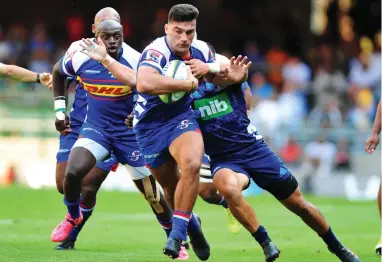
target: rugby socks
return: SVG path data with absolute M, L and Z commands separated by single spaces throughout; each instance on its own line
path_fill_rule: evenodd
M 343 246 L 336 237 L 332 231 L 332 230 L 329 226 L 329 230 L 327 232 L 320 236 L 327 245 L 329 249 L 335 253 L 336 254 L 342 250 Z
M 228 205 L 224 197 L 222 195 L 222 198 L 220 202 L 219 201 L 219 205 L 223 206 L 226 210 L 228 207 Z
M 165 222 L 167 221 L 162 221 L 158 220 L 158 221 L 164 230 L 166 234 L 167 238 L 168 238 L 172 230 L 173 223 L 173 219 L 170 219 L 172 220 Z
M 186 241 L 187 237 L 187 235 L 186 235 L 189 222 L 191 217 L 191 213 L 179 211 L 174 211 L 173 220 L 173 224 L 171 232 L 169 235 L 169 237 L 183 241 Z
M 252 235 L 261 246 L 270 242 L 271 242 L 271 240 L 268 235 L 267 230 L 261 225 L 260 225 L 256 232 L 252 233 Z
M 95 206 L 94 206 L 90 208 L 85 208 L 84 206 L 80 205 L 80 209 L 82 213 L 83 217 L 83 220 L 81 224 L 80 224 L 76 227 L 72 229 L 69 235 L 69 240 L 74 241 L 77 239 L 78 235 L 82 229 L 86 222 L 92 214 L 93 211 Z
M 71 202 L 67 201 L 64 197 L 64 202 L 67 207 L 69 213 L 72 219 L 76 219 L 76 218 L 80 217 L 80 203 L 81 199 L 78 199 L 78 200 L 74 202 Z
M 193 214 L 191 212 L 191 215 L 188 225 L 187 231 L 194 231 L 199 229 L 200 227 L 199 223 Z

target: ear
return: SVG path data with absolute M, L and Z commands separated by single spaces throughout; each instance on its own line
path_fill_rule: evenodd
M 169 25 L 167 24 L 164 25 L 165 33 L 167 34 L 169 29 Z
M 96 29 L 95 24 L 92 24 L 92 33 L 95 34 L 96 33 Z

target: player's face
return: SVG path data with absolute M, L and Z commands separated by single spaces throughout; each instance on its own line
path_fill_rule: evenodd
M 165 25 L 165 30 L 167 37 L 168 43 L 173 50 L 177 53 L 183 54 L 187 52 L 188 52 L 195 35 L 196 29 L 196 20 L 194 20 L 190 22 L 176 22 L 174 21 L 170 23 Z
M 102 41 L 105 45 L 108 53 L 109 55 L 113 56 L 117 55 L 121 48 L 123 40 L 123 34 L 122 30 L 116 29 L 114 30 L 104 31 L 98 33 L 98 37 L 100 37 Z

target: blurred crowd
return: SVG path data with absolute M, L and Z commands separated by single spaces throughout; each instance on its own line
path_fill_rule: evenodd
M 301 143 L 301 128 L 326 130 L 348 128 L 361 132 L 368 131 L 372 126 L 377 104 L 381 97 L 381 38 L 380 25 L 372 33 L 365 36 L 358 30 L 351 13 L 350 1 L 337 1 L 335 11 L 331 10 L 333 1 L 321 1 L 327 3 L 324 9 L 326 20 L 321 30 L 312 29 L 311 45 L 304 51 L 284 47 L 282 41 L 271 41 L 267 48 L 260 48 L 257 39 L 244 40 L 244 53 L 253 63 L 248 80 L 252 93 L 252 108 L 249 117 L 272 146 L 289 166 L 298 166 L 303 162 L 303 158 L 309 158 L 310 165 L 314 167 L 322 161 L 328 162 L 330 166 L 340 170 L 351 170 L 349 138 L 345 137 L 331 141 L 328 132 L 320 132 L 310 143 Z M 55 37 L 49 34 L 46 25 L 42 23 L 34 25 L 31 31 L 24 24 L 14 24 L 4 28 L 0 27 L 0 62 L 22 65 L 36 72 L 50 72 L 54 63 L 61 57 L 70 42 L 80 39 L 85 35 L 85 20 L 78 14 L 74 14 L 66 19 L 67 42 L 56 41 Z M 158 9 L 148 32 L 155 37 L 163 34 L 163 26 L 167 18 L 167 9 Z M 129 39 L 133 33 L 130 24 L 124 23 L 125 38 Z M 235 51 L 225 48 L 217 51 L 230 57 Z M 149 40 L 140 42 L 140 46 L 132 46 L 141 51 Z M 335 23 L 330 23 L 330 12 L 334 13 Z M 5 85 L 0 85 L 1 90 Z

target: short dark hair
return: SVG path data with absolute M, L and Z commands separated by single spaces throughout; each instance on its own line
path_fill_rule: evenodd
M 174 22 L 172 21 L 179 22 L 188 22 L 198 18 L 199 12 L 199 11 L 195 6 L 188 4 L 177 4 L 172 7 L 169 12 L 168 18 L 168 22 Z

